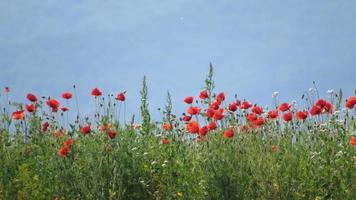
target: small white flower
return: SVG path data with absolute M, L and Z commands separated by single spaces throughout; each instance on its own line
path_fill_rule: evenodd
M 166 160 L 164 160 L 164 163 L 168 163 L 168 161 Z
M 332 89 L 330 89 L 328 90 L 327 91 L 328 94 L 333 94 L 334 92 L 334 90 Z
M 149 154 L 146 152 L 143 153 L 144 156 Z
M 137 150 L 137 147 L 135 147 L 130 150 L 133 151 Z
M 162 164 L 162 167 L 166 167 L 167 165 L 166 164 Z
M 151 165 L 155 165 L 157 162 L 158 161 L 153 161 L 152 160 Z
M 277 92 L 273 92 L 272 94 L 272 98 L 276 98 L 278 96 L 279 92 L 275 91 Z
M 316 90 L 313 88 L 309 88 L 309 92 L 312 93 Z

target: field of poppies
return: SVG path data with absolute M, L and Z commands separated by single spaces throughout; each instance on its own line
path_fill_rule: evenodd
M 279 102 L 278 91 L 272 94 L 274 105 L 262 106 L 236 96 L 234 101 L 226 103 L 225 92 L 214 92 L 213 69 L 211 65 L 203 89 L 199 94 L 182 99 L 181 104 L 185 104 L 187 109 L 183 115 L 175 115 L 172 111 L 171 94 L 167 94 L 167 103 L 160 111 L 163 117 L 160 121 L 155 121 L 150 117 L 148 88 L 145 77 L 142 84 L 140 115 L 139 120 L 132 119 L 129 124 L 118 120 L 122 114 L 127 93 L 123 91 L 116 95 L 105 94 L 99 87 L 87 92 L 95 103 L 95 115 L 85 116 L 79 112 L 75 85 L 72 90 L 61 94 L 60 98 L 44 97 L 40 94 L 28 93 L 26 102 L 9 101 L 12 91 L 7 86 L 1 94 L 0 129 L 0 199 L 311 199 L 315 200 L 330 199 L 356 199 L 356 96 L 343 97 L 342 91 L 329 91 L 325 97 L 321 96 L 315 85 L 306 93 L 301 96 L 300 102 Z M 71 121 L 69 115 L 77 117 Z

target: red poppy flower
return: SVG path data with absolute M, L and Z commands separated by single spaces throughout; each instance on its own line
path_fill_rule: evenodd
M 49 123 L 48 122 L 44 122 L 42 125 L 42 130 L 43 132 L 47 132 L 49 125 Z
M 217 127 L 217 125 L 215 121 L 213 121 L 208 124 L 208 129 L 211 130 L 215 130 Z
M 199 97 L 201 99 L 205 99 L 209 97 L 208 92 L 207 90 L 204 90 L 200 92 Z
M 209 108 L 215 110 L 219 109 L 219 108 L 221 104 L 221 102 L 214 100 L 209 106 Z
M 57 100 L 52 98 L 53 99 L 50 99 L 46 102 L 49 107 L 52 108 L 52 111 L 57 111 L 57 110 L 60 105 L 60 104 Z
M 109 123 L 105 124 L 100 125 L 98 129 L 100 130 L 98 131 L 105 131 L 110 130 L 111 126 L 111 124 Z
M 252 108 L 252 104 L 250 102 L 246 101 L 242 102 L 242 104 L 240 106 L 241 109 L 246 110 L 250 108 L 251 106 Z
M 194 99 L 194 97 L 192 96 L 188 96 L 190 97 L 186 97 L 184 100 L 184 102 L 188 104 L 192 104 L 192 103 Z
M 27 104 L 26 106 L 26 110 L 30 113 L 31 113 L 35 112 L 36 108 L 34 104 Z
M 162 144 L 165 145 L 169 144 L 170 142 L 170 140 L 168 139 L 162 138 L 161 141 Z
M 163 130 L 168 131 L 172 129 L 172 125 L 169 123 L 164 123 L 162 126 Z
M 278 150 L 278 146 L 276 145 L 272 145 L 271 150 L 273 152 L 277 152 Z
M 80 132 L 85 135 L 89 134 L 91 132 L 91 128 L 90 125 L 86 125 L 86 126 L 80 128 Z
M 291 112 L 285 112 L 283 115 L 283 120 L 287 122 L 291 121 L 293 117 L 293 113 Z
M 114 139 L 116 137 L 117 133 L 117 132 L 113 130 L 109 130 L 107 133 L 107 135 L 108 135 L 110 139 Z
M 199 131 L 199 135 L 202 137 L 204 137 L 207 133 L 209 130 L 210 129 L 206 126 L 204 126 L 200 128 Z
M 225 96 L 224 92 L 221 92 L 217 95 L 216 100 L 219 102 L 221 102 L 225 100 Z
M 236 103 L 230 103 L 228 107 L 229 111 L 234 112 L 238 109 L 236 108 L 238 108 Z
M 70 108 L 64 107 L 61 108 L 62 112 L 67 112 L 69 109 Z
M 65 158 L 69 152 L 69 148 L 65 146 L 64 146 L 60 148 L 58 152 L 58 155 Z
M 320 106 L 315 105 L 315 106 L 312 107 L 309 112 L 311 112 L 309 113 L 313 116 L 321 114 L 322 110 Z
M 356 138 L 354 135 L 350 140 L 350 144 L 354 146 L 356 146 Z
M 97 97 L 101 96 L 102 94 L 102 93 L 99 88 L 94 88 L 91 93 L 92 96 Z
M 62 94 L 62 98 L 67 99 L 71 99 L 72 98 L 72 94 L 69 92 L 65 92 Z
M 185 116 L 181 119 L 186 122 L 190 121 L 192 117 L 187 115 L 188 116 Z
M 299 111 L 296 113 L 297 118 L 298 119 L 296 120 L 303 121 L 308 117 L 308 111 Z
M 333 105 L 329 102 L 323 99 L 319 99 L 315 104 L 315 106 L 316 106 L 320 107 L 321 111 L 321 113 L 326 112 L 330 113 L 330 115 L 333 111 Z
M 239 107 L 241 104 L 240 100 L 237 99 L 235 102 L 235 104 Z
M 20 120 L 24 119 L 25 115 L 24 110 L 19 110 L 12 113 L 12 119 L 16 120 Z
M 196 121 L 190 121 L 186 126 L 187 131 L 190 133 L 195 134 L 199 132 L 199 123 Z
M 350 97 L 346 100 L 346 107 L 349 109 L 353 109 L 356 103 L 356 97 L 354 96 Z
M 234 134 L 233 128 L 228 128 L 230 129 L 225 130 L 224 135 L 225 138 L 231 138 L 235 135 Z
M 56 138 L 60 138 L 64 136 L 65 135 L 65 131 L 61 130 L 57 130 L 57 131 L 53 133 L 53 136 Z
M 198 107 L 194 106 L 190 106 L 187 111 L 190 115 L 196 115 L 200 113 L 201 109 Z
M 257 118 L 254 122 L 253 120 L 253 124 L 256 126 L 262 126 L 265 122 L 266 121 L 262 118 Z
M 10 93 L 10 88 L 9 87 L 5 87 L 4 90 L 5 93 Z
M 223 119 L 224 115 L 224 109 L 222 108 L 217 110 L 216 110 L 213 117 L 215 120 L 219 120 Z
M 215 110 L 209 108 L 206 113 L 206 115 L 208 118 L 212 118 L 214 116 L 215 112 Z
M 28 93 L 26 97 L 29 101 L 34 102 L 38 101 L 37 100 L 37 97 L 33 94 L 32 93 Z
M 263 109 L 262 108 L 258 106 L 254 106 L 252 109 L 252 113 L 253 111 L 254 113 L 259 115 L 263 113 Z
M 125 101 L 126 97 L 125 96 L 126 91 L 119 93 L 115 99 L 122 102 Z
M 282 103 L 281 105 L 280 103 L 279 110 L 283 112 L 287 111 L 291 108 L 291 104 L 287 103 Z
M 72 143 L 73 145 L 74 141 L 72 138 L 67 138 L 69 139 L 65 139 L 67 140 L 65 141 L 63 146 L 66 147 L 68 147 L 69 148 Z
M 279 113 L 279 111 L 277 110 L 272 110 L 268 112 L 268 118 L 271 119 L 276 119 L 278 117 Z
M 251 113 L 247 115 L 247 120 L 251 122 L 255 121 L 257 119 L 257 115 L 255 113 Z

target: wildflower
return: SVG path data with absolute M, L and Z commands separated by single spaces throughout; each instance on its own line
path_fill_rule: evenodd
M 200 128 L 199 131 L 199 135 L 202 137 L 204 137 L 207 133 L 209 130 L 210 129 L 206 126 L 204 126 Z
M 258 106 L 254 106 L 252 109 L 252 113 L 253 112 L 256 114 L 261 115 L 263 113 L 263 109 L 262 108 Z
M 349 109 L 353 109 L 356 103 L 356 96 L 351 96 L 353 97 L 349 97 L 346 101 L 346 107 Z
M 49 125 L 49 123 L 48 122 L 44 122 L 42 125 L 42 130 L 43 132 L 47 132 Z
M 69 92 L 65 92 L 62 94 L 62 98 L 67 99 L 67 100 L 72 98 L 72 94 Z
M 65 146 L 64 146 L 60 148 L 58 152 L 58 155 L 65 158 L 69 152 L 69 148 Z
M 215 130 L 217 127 L 216 122 L 214 121 L 210 122 L 208 125 L 208 129 L 211 130 Z
M 221 104 L 222 103 L 216 100 L 215 100 L 212 102 L 211 103 L 209 106 L 209 108 L 215 110 L 219 109 L 219 108 Z
M 224 133 L 224 137 L 227 138 L 231 138 L 235 135 L 234 134 L 233 128 L 231 128 L 227 129 Z
M 190 106 L 187 111 L 190 115 L 196 115 L 200 113 L 201 109 L 198 107 L 194 106 Z
M 91 93 L 92 96 L 97 97 L 101 96 L 102 94 L 102 93 L 99 88 L 94 88 Z
M 192 103 L 194 99 L 192 96 L 188 96 L 190 97 L 186 97 L 184 100 L 184 102 L 188 104 L 192 104 Z
M 72 138 L 68 138 L 64 143 L 63 147 L 64 145 L 64 147 L 68 147 L 75 142 L 74 141 Z
M 35 111 L 36 108 L 34 104 L 27 104 L 26 106 L 26 110 L 30 113 L 36 112 Z
M 293 117 L 293 116 L 292 112 L 285 112 L 283 115 L 283 120 L 287 122 L 291 121 Z
M 356 136 L 353 136 L 350 140 L 350 144 L 354 146 L 356 146 Z
M 241 109 L 246 110 L 250 108 L 251 106 L 252 108 L 252 104 L 250 102 L 246 101 L 242 102 L 242 104 L 240 106 Z
M 163 130 L 168 131 L 172 129 L 172 125 L 169 123 L 164 123 L 162 126 Z
M 220 92 L 217 96 L 216 99 L 217 101 L 221 103 L 221 102 L 225 100 L 225 93 L 224 92 Z
M 237 104 L 235 103 L 230 103 L 228 106 L 229 111 L 234 112 L 237 110 Z
M 196 121 L 190 121 L 186 126 L 187 131 L 190 133 L 195 134 L 199 132 L 199 123 Z
M 170 140 L 168 139 L 162 138 L 161 141 L 162 144 L 165 145 L 170 143 Z
M 331 95 L 332 93 L 333 95 L 334 91 L 333 89 L 329 89 L 328 91 L 327 89 L 327 93 Z
M 119 93 L 115 99 L 122 102 L 125 101 L 126 97 L 125 96 L 126 91 Z
M 188 122 L 190 121 L 192 117 L 187 115 L 188 116 L 184 116 L 182 119 L 183 121 Z
M 199 97 L 201 99 L 205 99 L 209 97 L 208 92 L 207 90 L 204 90 L 200 92 Z
M 12 119 L 16 120 L 20 120 L 24 119 L 25 116 L 24 111 L 25 110 L 19 110 L 12 113 Z
M 320 107 L 322 111 L 323 112 L 327 112 L 331 114 L 333 111 L 333 105 L 329 102 L 323 99 L 319 99 L 315 104 L 315 105 Z
M 52 98 L 53 99 L 49 99 L 46 103 L 51 109 L 52 107 L 52 112 L 56 112 L 57 111 L 59 106 L 60 106 L 60 104 L 56 99 Z
M 247 120 L 251 122 L 252 122 L 256 120 L 257 119 L 257 115 L 254 113 L 250 113 L 249 115 L 248 113 Z
M 245 133 L 243 132 L 248 132 L 250 129 L 251 128 L 247 125 L 243 125 L 241 126 L 240 127 L 240 132 Z
M 268 112 L 268 118 L 271 119 L 276 119 L 278 117 L 279 113 L 279 111 L 277 110 L 272 110 Z
M 276 98 L 278 96 L 279 92 L 273 92 L 272 94 L 272 98 Z
M 66 107 L 61 107 L 62 112 L 66 112 L 70 109 Z
M 214 116 L 215 112 L 215 110 L 210 108 L 209 108 L 206 113 L 206 115 L 208 118 L 212 118 Z
M 273 152 L 277 152 L 278 150 L 278 146 L 276 145 L 272 145 L 271 150 Z
M 29 101 L 34 102 L 38 101 L 37 100 L 37 97 L 33 94 L 32 93 L 28 93 L 26 97 Z
M 296 114 L 298 120 L 300 121 L 304 121 L 308 116 L 308 111 L 298 111 Z
M 64 136 L 65 134 L 66 133 L 62 130 L 57 130 L 57 131 L 53 133 L 53 136 L 56 138 L 60 138 Z
M 217 109 L 214 113 L 214 116 L 213 116 L 215 120 L 221 120 L 224 116 L 224 109 L 222 108 L 218 110 Z
M 91 132 L 91 128 L 90 125 L 86 125 L 86 126 L 80 128 L 80 132 L 85 135 L 89 134 Z
M 287 111 L 291 108 L 291 104 L 287 103 L 282 103 L 281 105 L 280 103 L 279 110 L 283 112 Z
M 252 123 L 256 126 L 262 126 L 265 122 L 266 121 L 262 118 L 258 118 Z
M 108 134 L 109 138 L 114 139 L 116 137 L 117 133 L 117 132 L 113 130 L 109 130 L 107 133 L 107 136 Z
M 10 88 L 9 87 L 5 87 L 4 90 L 5 93 L 10 93 Z
M 316 106 L 316 105 L 312 107 L 309 112 L 311 112 L 309 113 L 313 116 L 321 114 L 322 110 L 320 106 Z

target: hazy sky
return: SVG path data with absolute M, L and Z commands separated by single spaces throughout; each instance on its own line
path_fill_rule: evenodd
M 261 1 L 251 0 L 161 1 L 155 0 L 145 1 L 127 0 L 68 1 L 0 0 L 0 87 L 8 86 L 12 88 L 12 98 L 25 102 L 25 95 L 29 90 L 39 95 L 48 95 L 56 97 L 76 84 L 78 88 L 80 105 L 87 112 L 93 110 L 94 102 L 90 96 L 90 92 L 93 87 L 99 87 L 106 93 L 127 90 L 127 109 L 129 114 L 138 113 L 139 105 L 139 92 L 144 73 L 148 78 L 150 105 L 154 117 L 158 117 L 157 108 L 164 106 L 167 89 L 173 94 L 176 113 L 182 113 L 186 106 L 181 102 L 185 96 L 197 94 L 203 86 L 209 62 L 215 66 L 215 81 L 218 91 L 223 90 L 231 100 L 236 92 L 241 99 L 245 98 L 263 105 L 271 104 L 271 93 L 278 90 L 282 100 L 298 100 L 304 91 L 311 87 L 313 79 L 317 82 L 321 94 L 326 97 L 326 90 L 342 88 L 348 95 L 352 94 L 356 85 L 356 0 L 316 0 L 312 1 L 294 0 L 289 1 L 265 0 Z

